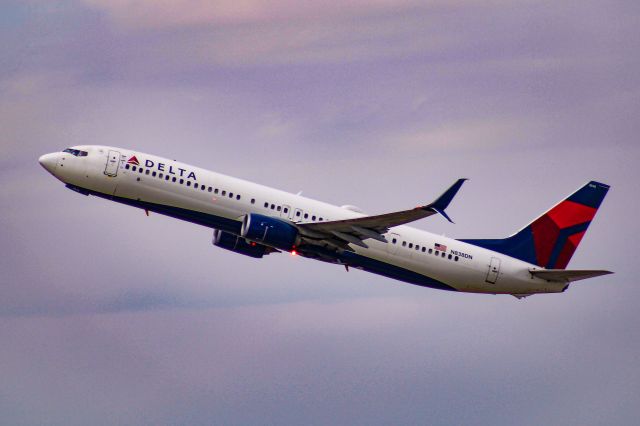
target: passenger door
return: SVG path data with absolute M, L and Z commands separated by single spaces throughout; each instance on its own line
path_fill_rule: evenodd
M 105 175 L 113 177 L 117 176 L 120 160 L 121 154 L 117 151 L 109 150 L 108 153 L 106 166 L 104 172 Z
M 486 278 L 486 282 L 493 284 L 495 284 L 498 278 L 500 269 L 500 259 L 492 256 L 489 266 L 488 272 Z

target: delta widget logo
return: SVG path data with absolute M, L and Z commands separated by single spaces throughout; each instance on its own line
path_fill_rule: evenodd
M 129 165 L 141 167 L 140 171 L 142 174 L 142 167 L 149 169 L 154 169 L 161 173 L 165 173 L 168 175 L 175 175 L 176 177 L 185 178 L 189 180 L 197 180 L 195 172 L 190 170 L 179 167 L 177 165 L 158 162 L 149 159 L 145 159 L 143 167 L 140 162 L 134 154 L 125 162 Z

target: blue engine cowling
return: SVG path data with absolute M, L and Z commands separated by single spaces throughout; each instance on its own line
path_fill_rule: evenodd
M 296 246 L 298 242 L 298 229 L 293 225 L 283 220 L 276 218 L 258 214 L 249 214 L 244 217 L 241 232 L 242 237 L 255 242 L 286 251 L 292 251 Z
M 213 244 L 218 247 L 255 258 L 262 258 L 266 253 L 269 247 L 255 243 L 247 243 L 245 239 L 227 232 L 222 231 L 215 229 L 213 236 Z

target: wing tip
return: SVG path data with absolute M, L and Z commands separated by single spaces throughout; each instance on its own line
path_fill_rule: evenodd
M 454 223 L 451 219 L 446 213 L 445 210 L 458 192 L 465 181 L 470 180 L 467 178 L 460 178 L 452 185 L 437 199 L 432 203 L 425 207 L 425 209 L 430 209 L 437 213 L 441 215 L 450 222 Z

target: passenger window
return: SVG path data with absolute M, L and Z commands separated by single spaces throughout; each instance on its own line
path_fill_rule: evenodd
M 426 252 L 426 248 L 423 246 L 421 250 L 422 250 L 423 253 Z
M 132 165 L 132 171 L 134 171 L 134 173 L 137 169 L 138 168 L 134 165 L 133 167 Z
M 177 180 L 178 179 L 174 176 L 172 179 L 172 183 L 173 181 L 175 183 Z
M 205 191 L 206 189 L 205 185 L 201 185 L 201 187 L 200 187 L 202 191 Z
M 273 204 L 270 205 L 271 210 L 274 210 L 275 209 L 275 205 Z
M 304 216 L 305 219 L 308 219 L 309 216 L 308 213 L 305 213 Z
M 454 258 L 454 262 L 455 260 L 457 262 L 459 259 L 458 255 L 457 257 L 456 255 Z
M 411 248 L 413 248 L 413 243 L 409 243 L 408 247 Z
M 156 177 L 157 175 L 156 171 L 153 171 L 152 173 L 152 177 Z
M 159 179 L 163 179 L 163 173 L 159 173 L 159 177 L 158 175 Z
M 449 260 L 453 259 L 452 258 L 452 254 L 449 254 L 448 257 Z
M 428 254 L 432 254 L 433 253 L 433 249 L 430 248 L 428 251 Z
M 180 179 L 179 183 L 182 185 L 183 183 L 184 185 L 184 179 Z
M 446 254 L 445 251 L 444 253 L 443 251 L 441 256 L 444 258 Z
M 170 176 L 168 175 L 166 175 L 165 178 L 165 180 L 169 181 L 170 180 Z
M 252 198 L 251 200 L 251 204 L 255 204 L 255 198 Z
M 403 241 L 402 244 L 403 247 L 406 247 L 406 241 Z
M 288 213 L 288 209 L 286 206 L 284 209 L 284 213 Z
M 188 181 L 186 182 L 187 186 L 191 186 L 191 181 L 186 180 Z
M 141 168 L 139 168 L 138 172 L 139 170 L 139 174 L 140 172 L 142 174 L 144 170 Z
M 193 184 L 194 188 L 194 189 L 198 189 L 198 183 L 197 182 Z
M 231 191 L 228 196 L 230 197 L 228 198 L 233 198 L 233 194 Z
M 208 192 L 211 193 L 213 189 L 211 188 L 213 187 L 208 187 Z
M 125 169 L 129 170 L 130 169 L 130 165 L 128 164 L 126 164 L 125 167 Z
M 396 238 L 393 238 L 392 241 L 393 244 L 396 244 L 397 240 Z
M 217 187 L 216 189 L 215 187 L 214 194 L 218 194 L 219 191 Z
M 281 211 L 281 206 L 277 206 L 276 210 L 279 212 Z
M 434 252 L 435 256 L 439 256 L 439 251 L 436 251 Z
M 226 194 L 226 190 L 223 190 L 221 193 L 222 196 L 225 196 Z
M 268 208 L 269 207 L 269 203 L 267 202 L 264 203 L 264 208 Z
M 301 216 L 301 212 L 299 211 L 297 211 L 296 214 L 297 217 L 300 217 Z
M 241 195 L 237 194 L 239 195 L 236 195 L 236 200 L 240 200 L 241 199 Z
M 316 215 L 312 216 L 312 221 L 315 221 L 316 220 L 316 216 L 314 216 Z

